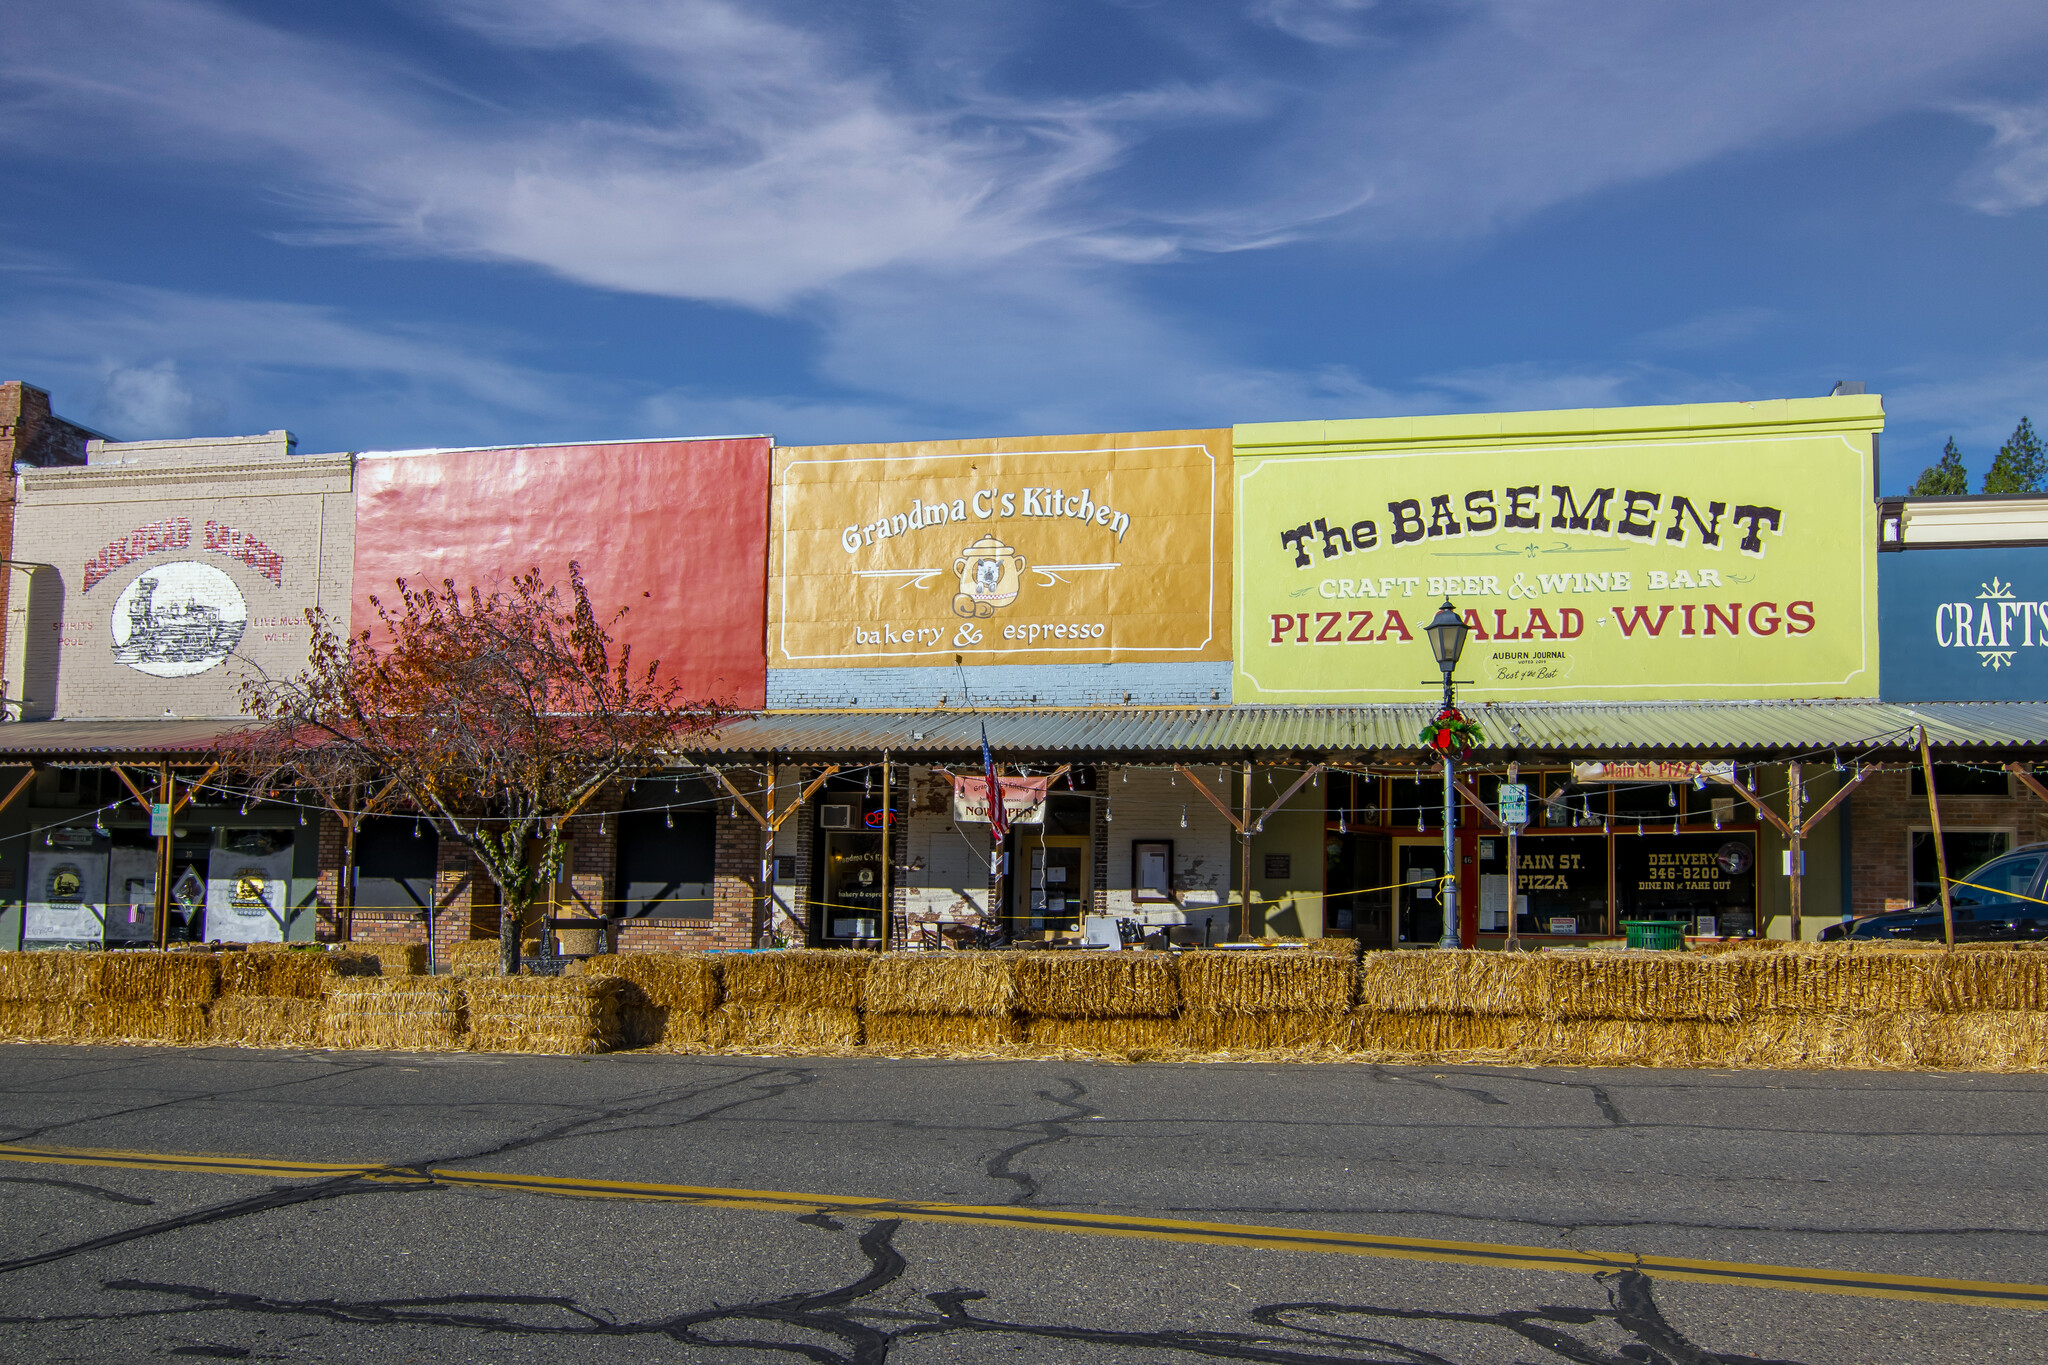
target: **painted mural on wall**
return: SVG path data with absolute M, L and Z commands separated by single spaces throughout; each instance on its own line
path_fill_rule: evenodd
M 1875 397 L 1665 408 L 1266 425 L 1237 429 L 1238 701 L 1426 701 L 1439 692 L 1422 629 L 1447 597 L 1471 629 L 1458 675 L 1468 700 L 1872 696 L 1877 686 L 1871 439 L 1883 419 Z
M 220 665 L 240 643 L 248 625 L 247 602 L 228 575 L 208 565 L 186 560 L 164 564 L 138 574 L 117 597 L 110 620 L 114 659 L 144 674 L 163 678 L 188 676 Z
M 775 451 L 769 597 L 769 664 L 779 668 L 953 664 L 1224 660 L 1229 656 L 1228 592 L 1229 448 L 1227 431 L 1188 432 L 779 449 Z
M 2048 694 L 2048 547 L 1927 547 L 1878 555 L 1883 698 L 1899 701 L 1983 700 L 2037 700 Z

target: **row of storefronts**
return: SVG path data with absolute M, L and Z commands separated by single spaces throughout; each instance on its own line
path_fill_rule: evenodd
M 464 450 L 299 454 L 289 436 L 90 445 L 86 462 L 15 473 L 0 754 L 0 946 L 199 939 L 426 938 L 437 947 L 494 931 L 497 910 L 467 857 L 400 812 L 356 825 L 284 793 L 246 793 L 215 762 L 248 678 L 303 666 L 309 609 L 358 624 L 395 579 L 479 583 L 579 564 L 601 611 L 626 607 L 620 638 L 736 717 L 577 817 L 553 914 L 609 921 L 618 947 L 937 946 L 1079 938 L 1102 915 L 1184 942 L 1339 935 L 1386 947 L 1461 942 L 1587 943 L 1635 919 L 1681 919 L 1695 935 L 1792 934 L 1890 907 L 1926 901 L 1936 883 L 1921 742 L 1934 769 L 1951 871 L 2044 835 L 2048 809 L 2022 777 L 2048 749 L 2036 650 L 2048 651 L 2048 604 L 2025 596 L 2048 536 L 2042 499 L 1876 499 L 1879 400 L 1862 395 L 1765 403 L 1248 426 L 1223 430 L 795 448 L 752 437 Z M 1421 628 L 1447 599 L 1469 628 L 1457 698 L 1485 736 L 1461 765 L 1448 869 L 1441 767 L 1419 740 L 1441 687 Z M 982 734 L 1005 772 L 1010 835 L 990 843 Z M 1526 823 L 1502 826 L 1500 786 L 1527 791 Z

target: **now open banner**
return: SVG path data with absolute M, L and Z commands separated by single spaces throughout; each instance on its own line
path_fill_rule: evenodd
M 1442 691 L 1423 629 L 1447 598 L 1471 629 L 1457 675 L 1461 700 L 1869 697 L 1878 689 L 1872 444 L 1883 414 L 1875 395 L 1810 400 L 1240 426 L 1235 430 L 1236 701 L 1429 701 Z

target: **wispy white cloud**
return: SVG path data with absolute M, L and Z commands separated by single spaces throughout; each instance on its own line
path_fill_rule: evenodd
M 1377 0 L 1254 0 L 1248 11 L 1254 20 L 1309 43 L 1336 46 L 1349 46 L 1361 41 L 1363 36 L 1357 20 L 1376 5 Z
M 2029 104 L 1969 104 L 1958 106 L 1956 111 L 1990 128 L 1992 139 L 1977 164 L 1959 181 L 1958 192 L 1964 203 L 1985 213 L 2003 215 L 2048 203 L 2048 100 Z
M 1005 32 L 946 15 L 894 49 L 833 12 L 757 0 L 433 0 L 414 16 L 537 78 L 489 83 L 357 40 L 308 35 L 209 0 L 78 0 L 14 10 L 0 58 L 0 136 L 46 155 L 148 157 L 256 181 L 300 216 L 299 240 L 522 264 L 592 288 L 740 306 L 815 322 L 819 377 L 844 400 L 799 393 L 817 383 L 766 382 L 752 395 L 602 393 L 614 412 L 696 427 L 817 431 L 836 420 L 879 435 L 922 434 L 939 424 L 1044 431 L 1480 405 L 1610 402 L 1658 386 L 1647 371 L 1578 365 L 1500 366 L 1429 378 L 1362 376 L 1328 363 L 1286 373 L 1248 359 L 1242 343 L 1159 305 L 1135 280 L 1154 264 L 1314 237 L 1427 243 L 1494 232 L 1570 200 L 1740 153 L 1833 135 L 1959 98 L 1978 74 L 2048 40 L 2048 8 L 2033 0 L 1958 0 L 1936 9 L 1908 0 L 1694 0 L 1634 8 L 1600 0 L 1470 0 L 1393 39 L 1360 40 L 1394 8 L 1361 0 L 1256 0 L 1218 10 L 1146 9 L 1162 25 L 1217 27 L 1209 55 L 1254 32 L 1264 46 L 1308 53 L 1295 68 L 1170 61 L 1123 87 L 1047 96 L 1003 76 Z M 296 365 L 375 387 L 391 412 L 439 410 L 490 431 L 563 418 L 562 388 L 531 372 L 513 339 L 417 333 L 290 305 L 103 290 L 37 346 L 147 424 L 190 422 L 209 400 L 249 413 L 260 375 Z M 2026 206 L 2048 192 L 2038 108 L 2013 105 L 1992 118 L 1994 163 L 1978 206 Z M 1667 352 L 1729 344 L 1769 322 L 1759 309 L 1732 309 L 1651 333 L 1640 344 Z M 1232 136 L 1191 156 L 1190 133 L 1210 126 Z M 276 348 L 234 342 L 243 325 L 286 339 Z
M 0 297 L 0 354 L 15 373 L 34 375 L 60 399 L 59 408 L 127 440 L 221 433 L 231 426 L 261 431 L 308 422 L 404 443 L 407 427 L 502 429 L 508 424 L 587 417 L 588 408 L 565 400 L 570 387 L 560 377 L 509 358 L 517 339 L 359 323 L 338 308 L 185 293 L 154 287 L 108 285 L 44 271 L 32 285 Z M 317 377 L 313 399 L 280 397 L 306 376 Z
M 1716 309 L 1643 334 L 1636 339 L 1639 346 L 1654 351 L 1692 351 L 1718 349 L 1748 340 L 1771 325 L 1780 316 L 1777 309 L 1751 306 Z

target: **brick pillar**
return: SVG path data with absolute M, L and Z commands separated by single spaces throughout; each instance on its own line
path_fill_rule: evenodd
M 338 912 L 344 873 L 344 832 L 340 821 L 325 812 L 306 816 L 310 824 L 317 824 L 317 874 L 316 889 L 317 905 L 316 936 L 320 941 L 335 942 L 341 937 Z

